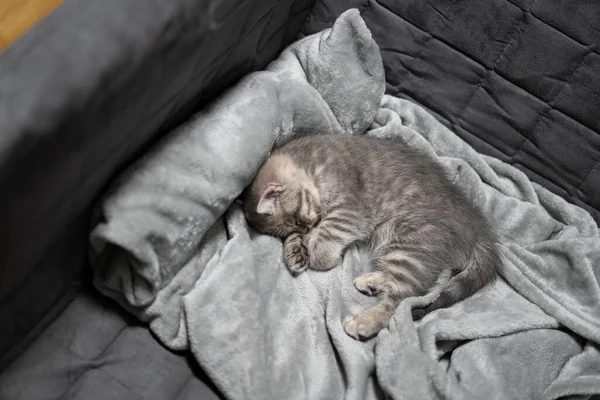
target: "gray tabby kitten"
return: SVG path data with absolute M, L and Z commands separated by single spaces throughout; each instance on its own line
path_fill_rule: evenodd
M 263 165 L 252 183 L 244 192 L 244 207 L 247 221 L 260 232 L 283 238 L 285 262 L 292 273 L 299 274 L 307 269 L 328 270 L 340 264 L 344 250 L 352 243 L 363 242 L 371 249 L 373 271 L 358 277 L 354 282 L 355 288 L 367 295 L 380 297 L 377 305 L 346 318 L 343 323 L 346 333 L 356 339 L 368 339 L 387 326 L 400 301 L 407 297 L 427 294 L 445 278 L 446 284 L 437 300 L 424 309 L 415 311 L 421 315 L 438 308 L 448 306 L 469 296 L 495 278 L 501 263 L 495 244 L 495 239 L 484 218 L 449 180 L 442 169 L 434 160 L 398 140 L 346 135 L 313 135 L 294 140 L 273 152 Z

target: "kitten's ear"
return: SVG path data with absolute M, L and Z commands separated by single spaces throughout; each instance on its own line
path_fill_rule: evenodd
M 275 203 L 285 189 L 282 184 L 274 183 L 270 183 L 264 191 L 261 196 L 257 206 L 256 212 L 259 214 L 273 214 L 275 210 Z

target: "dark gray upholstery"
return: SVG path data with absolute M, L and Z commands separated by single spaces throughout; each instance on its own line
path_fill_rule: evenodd
M 131 318 L 115 312 L 113 304 L 97 295 L 83 294 L 78 296 L 27 350 L 0 376 L 0 399 L 57 399 L 61 398 L 90 400 L 125 399 L 152 399 L 159 400 L 178 399 L 219 399 L 208 379 L 191 356 L 179 355 L 166 351 L 150 333 L 148 329 Z
M 91 204 L 112 177 L 158 138 L 249 71 L 261 69 L 279 53 L 282 47 L 296 38 L 312 0 L 257 1 L 183 0 L 68 0 L 0 56 L 0 189 L 0 219 L 3 235 L 0 241 L 0 254 L 4 255 L 0 276 L 0 369 L 5 368 L 81 290 L 81 283 L 89 279 L 85 275 L 88 226 Z M 8 392 L 10 384 L 3 375 L 0 379 L 0 398 L 56 398 L 49 394 Z M 102 386 L 105 399 L 117 383 L 109 384 L 105 375 L 102 382 L 89 382 L 76 397 L 91 398 L 93 390 Z M 60 366 L 61 354 L 46 353 L 42 357 L 51 371 L 53 359 Z M 96 318 L 118 318 L 121 309 L 112 306 L 109 312 L 96 313 Z M 174 357 L 156 344 L 151 353 L 158 357 Z M 55 324 L 66 324 L 65 331 L 76 319 L 62 319 Z M 72 383 L 69 369 L 65 368 L 65 387 Z M 20 361 L 8 368 L 30 369 Z M 23 377 L 23 385 L 29 387 L 36 381 Z M 87 367 L 96 368 L 105 361 L 98 360 Z M 132 368 L 137 368 L 147 361 L 142 358 Z M 33 357 L 31 348 L 23 357 Z M 157 392 L 155 399 L 166 399 Z
M 473 0 L 456 1 L 418 0 L 317 0 L 303 28 L 305 34 L 313 33 L 329 26 L 338 14 L 351 7 L 358 7 L 381 50 L 385 68 L 388 93 L 412 100 L 424 106 L 477 150 L 520 168 L 531 179 L 591 213 L 596 221 L 600 223 L 600 119 L 598 113 L 600 102 L 600 2 L 583 0 L 571 1 L 541 0 Z

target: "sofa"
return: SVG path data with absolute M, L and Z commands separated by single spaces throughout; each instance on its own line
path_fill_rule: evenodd
M 332 26 L 337 17 L 350 8 L 358 9 L 380 50 L 385 72 L 385 92 L 420 105 L 481 154 L 493 157 L 521 170 L 529 179 L 589 213 L 598 225 L 600 214 L 600 3 L 587 1 L 507 0 L 418 1 L 414 0 L 66 0 L 0 54 L 0 219 L 5 237 L 0 246 L 5 261 L 0 265 L 0 399 L 208 399 L 225 398 L 190 353 L 167 350 L 144 324 L 95 289 L 87 255 L 92 207 L 115 177 L 144 154 L 152 145 L 249 73 L 264 69 L 288 44 Z

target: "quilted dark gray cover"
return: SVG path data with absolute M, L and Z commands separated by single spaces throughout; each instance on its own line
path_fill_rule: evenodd
M 65 352 L 49 345 L 46 333 L 14 363 L 9 364 L 82 290 L 80 282 L 90 278 L 84 277 L 90 207 L 111 177 L 144 151 L 150 143 L 249 71 L 262 69 L 289 43 L 295 39 L 313 0 L 68 0 L 0 56 L 0 224 L 2 228 L 0 282 L 0 370 L 7 368 L 0 378 L 0 399 L 55 398 L 59 385 L 66 394 L 82 381 L 89 382 L 74 398 L 123 398 L 122 393 L 136 393 L 138 389 L 121 390 L 131 383 L 125 378 L 116 379 L 113 371 L 103 375 L 96 370 L 127 368 L 132 370 L 131 380 L 139 386 L 163 385 L 166 391 L 150 391 L 139 398 L 165 400 L 165 395 L 179 381 L 151 369 L 147 376 L 138 380 L 135 370 L 151 365 L 166 369 L 171 367 L 160 359 L 175 357 L 156 344 L 145 348 L 136 348 L 140 333 L 116 335 L 82 326 L 77 315 L 85 320 L 85 310 L 71 311 L 71 317 L 60 316 L 57 330 L 77 330 L 82 348 L 96 345 L 95 349 L 77 351 L 83 358 L 64 356 Z M 104 335 L 129 343 L 134 353 L 130 364 L 123 364 L 122 356 L 101 358 Z M 91 312 L 98 321 L 120 318 L 121 309 L 113 306 Z M 22 378 L 24 391 L 18 391 L 7 376 Z M 80 381 L 73 378 L 77 366 L 85 371 Z M 50 375 L 29 373 L 39 365 Z M 52 376 L 61 374 L 63 378 L 50 383 Z
M 49 327 L 0 377 L 0 400 L 32 399 L 143 400 L 149 399 L 158 400 L 215 400 L 221 398 L 191 356 L 179 355 L 166 351 L 150 333 L 146 326 L 138 323 L 129 316 L 114 312 L 114 305 L 96 295 L 80 294 Z
M 348 8 L 358 7 L 381 50 L 386 72 L 387 92 L 419 103 L 435 114 L 440 120 L 480 152 L 494 156 L 521 169 L 534 181 L 590 212 L 596 221 L 600 220 L 600 1 L 582 0 L 317 0 L 303 28 L 303 33 L 309 34 L 330 26 L 335 17 Z

